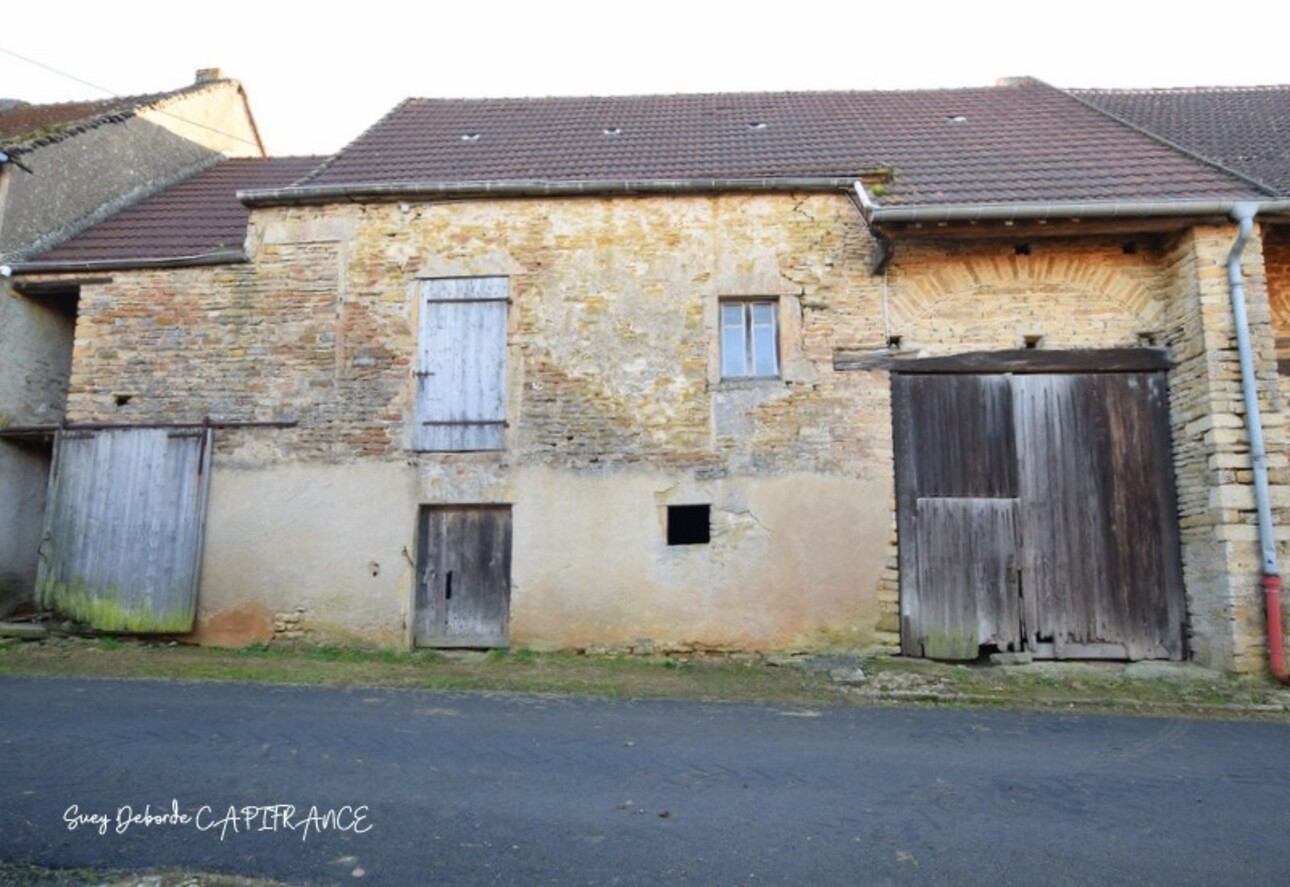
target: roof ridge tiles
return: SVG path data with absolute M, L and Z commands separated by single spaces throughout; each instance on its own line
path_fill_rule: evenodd
M 1244 86 L 1227 85 L 1171 87 L 1116 87 L 1110 88 L 1088 87 L 1071 87 L 1068 91 L 1075 94 L 1136 95 L 1148 95 L 1152 94 L 1167 95 L 1267 92 L 1290 90 L 1290 83 L 1285 84 L 1260 84 Z

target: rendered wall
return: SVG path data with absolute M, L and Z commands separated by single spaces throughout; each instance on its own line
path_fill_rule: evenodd
M 0 426 L 56 423 L 62 418 L 71 368 L 76 311 L 75 296 L 68 294 L 34 298 L 22 296 L 0 287 L 0 374 Z M 33 442 L 0 441 L 0 558 L 0 614 L 28 600 L 34 588 L 50 460 L 49 450 Z

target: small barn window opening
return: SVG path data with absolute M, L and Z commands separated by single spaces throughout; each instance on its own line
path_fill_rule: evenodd
M 709 544 L 711 535 L 710 520 L 710 505 L 706 504 L 674 505 L 667 507 L 667 542 L 668 546 L 703 544 Z
M 1029 243 L 1017 243 L 1014 248 L 1014 253 L 1017 255 L 1031 255 L 1031 248 Z
M 731 299 L 720 302 L 720 328 L 721 374 L 722 379 L 739 378 L 771 378 L 779 376 L 778 353 L 777 302 L 772 299 Z
M 899 335 L 892 335 L 888 337 L 887 344 L 889 349 L 898 350 L 902 347 L 902 337 Z
M 132 395 L 128 394 L 118 394 L 114 396 L 115 405 L 118 407 L 122 407 L 128 405 L 132 399 Z
M 1043 339 L 1043 335 L 1033 334 L 1031 335 L 1025 335 L 1023 339 L 1024 345 L 1026 349 L 1036 349 L 1040 347 Z

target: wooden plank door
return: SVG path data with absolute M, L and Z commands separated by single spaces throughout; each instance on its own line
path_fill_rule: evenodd
M 1012 379 L 1019 465 L 1022 535 L 1025 541 L 1022 562 L 1027 646 L 1038 654 L 1059 658 L 1180 659 L 1185 655 L 1185 608 L 1164 372 L 1124 374 L 1023 375 Z
M 138 633 L 184 633 L 192 630 L 195 617 L 210 465 L 211 435 L 209 429 L 116 428 L 93 431 L 62 430 L 57 435 L 37 581 L 38 602 L 99 630 Z
M 1018 538 L 1017 500 L 1008 498 L 966 498 L 930 497 L 917 499 L 916 528 L 919 555 L 917 571 L 919 605 L 910 609 L 910 645 L 923 658 L 967 660 L 976 659 L 982 646 L 990 645 L 1000 650 L 1020 650 L 1020 602 L 1017 583 Z
M 976 659 L 982 645 L 992 644 L 1003 650 L 1021 648 L 1016 577 L 1017 559 L 1016 465 L 1010 387 L 1006 376 L 901 374 L 893 376 L 899 554 L 901 585 L 902 650 L 906 655 L 948 659 Z
M 415 605 L 414 642 L 417 646 L 446 647 L 504 647 L 508 645 L 512 529 L 510 505 L 500 506 L 424 506 L 420 512 L 418 550 L 418 576 Z

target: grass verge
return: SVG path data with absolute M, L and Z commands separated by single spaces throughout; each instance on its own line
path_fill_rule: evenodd
M 1184 716 L 1290 720 L 1290 692 L 1266 681 L 1233 679 L 1192 666 L 1161 663 L 1038 663 L 1014 667 L 966 666 L 889 657 L 817 656 L 750 656 L 683 659 L 660 657 L 588 656 L 520 650 L 445 654 L 432 651 L 365 650 L 345 647 L 260 645 L 237 650 L 196 647 L 164 642 L 114 638 L 53 637 L 0 647 L 0 673 L 18 674 L 254 682 L 451 691 L 497 691 L 595 695 L 622 698 L 652 698 L 779 703 L 792 705 L 929 704 L 1036 709 L 1063 709 Z

